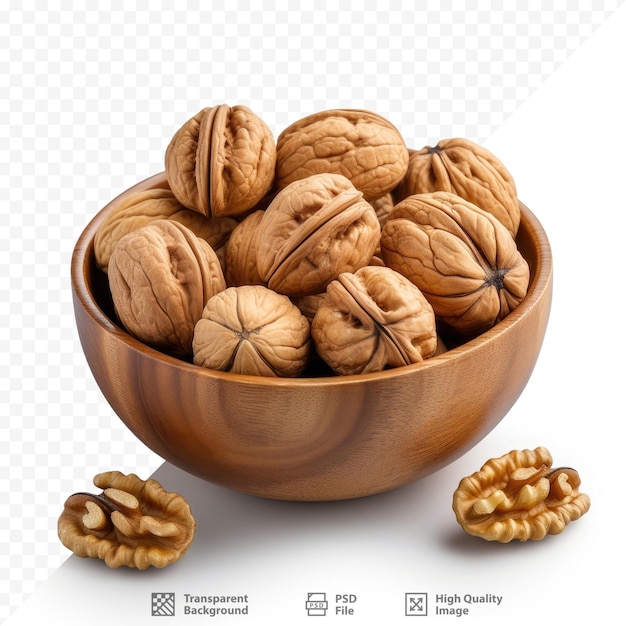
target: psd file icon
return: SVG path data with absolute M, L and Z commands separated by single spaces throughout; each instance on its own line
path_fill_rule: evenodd
M 427 616 L 427 593 L 405 593 L 405 616 Z
M 325 593 L 316 592 L 316 593 L 307 593 L 306 609 L 309 616 L 325 616 L 328 608 L 328 604 Z

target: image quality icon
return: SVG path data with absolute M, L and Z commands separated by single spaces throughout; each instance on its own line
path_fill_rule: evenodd
M 405 593 L 405 616 L 427 616 L 427 593 Z

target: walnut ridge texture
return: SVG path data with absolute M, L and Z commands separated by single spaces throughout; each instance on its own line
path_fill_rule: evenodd
M 220 250 L 237 224 L 235 220 L 227 217 L 219 218 L 208 218 L 183 206 L 176 198 L 170 189 L 155 188 L 146 190 L 130 195 L 118 204 L 115 209 L 100 226 L 94 241 L 94 250 L 96 262 L 99 268 L 106 273 L 111 254 L 117 243 L 123 236 L 148 224 L 156 219 L 169 219 L 179 222 L 191 230 L 199 237 L 206 240 L 216 252 Z
M 225 247 L 225 277 L 228 286 L 235 286 L 265 284 L 259 275 L 256 257 L 256 249 L 259 241 L 258 232 L 260 223 L 265 213 L 264 209 L 258 209 L 249 214 L 239 222 L 232 232 Z
M 278 188 L 282 188 L 292 182 L 314 174 L 327 173 L 341 174 L 350 180 L 368 201 L 377 199 L 397 186 L 405 175 L 408 163 L 408 150 L 400 133 L 388 120 L 373 112 L 354 109 L 335 109 L 315 113 L 293 123 L 280 134 L 277 140 L 277 162 L 276 175 Z

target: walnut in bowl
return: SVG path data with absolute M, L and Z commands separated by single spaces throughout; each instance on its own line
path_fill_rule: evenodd
M 243 285 L 236 287 L 230 287 L 212 296 L 205 305 L 201 319 L 196 323 L 193 338 L 193 359 L 195 364 L 215 370 L 254 375 L 291 377 L 300 375 L 307 365 L 310 351 L 310 326 L 308 320 L 288 297 L 277 293 L 261 285 Z
M 432 356 L 437 348 L 437 335 L 435 314 L 430 304 L 419 289 L 405 277 L 390 268 L 382 266 L 366 266 L 353 273 L 349 272 L 343 273 L 327 287 L 325 303 L 317 309 L 312 324 L 312 334 L 318 352 L 334 371 L 342 375 L 381 371 L 388 367 L 398 367 L 421 361 Z
M 183 124 L 172 137 L 165 154 L 165 170 L 170 187 L 181 204 L 204 215 L 212 217 L 234 216 L 243 214 L 261 201 L 272 185 L 276 160 L 276 146 L 271 130 L 260 117 L 244 105 L 229 106 L 222 104 L 203 109 Z
M 380 225 L 373 206 L 363 199 L 363 195 L 344 175 L 323 173 L 292 182 L 279 192 L 264 212 L 257 229 L 256 264 L 260 278 L 273 290 L 292 297 L 301 297 L 323 292 L 327 285 L 342 272 L 353 271 L 366 265 L 373 256 L 380 238 Z
M 120 239 L 112 253 L 108 266 L 109 285 L 116 314 L 127 329 L 146 344 L 178 356 L 189 355 L 192 351 L 192 340 L 195 324 L 200 317 L 207 299 L 225 288 L 225 281 L 219 259 L 211 246 L 181 223 L 169 220 L 159 219 L 129 233 Z
M 479 336 L 421 362 L 369 374 L 333 376 L 326 370 L 309 369 L 299 378 L 277 378 L 208 370 L 146 345 L 125 331 L 114 311 L 106 275 L 96 267 L 93 244 L 99 225 L 124 197 L 124 193 L 101 210 L 86 227 L 75 245 L 71 269 L 73 302 L 79 336 L 88 364 L 105 398 L 129 429 L 157 454 L 178 467 L 211 482 L 254 495 L 287 500 L 333 500 L 358 497 L 383 492 L 421 478 L 449 464 L 481 440 L 507 413 L 527 384 L 540 350 L 549 317 L 552 288 L 552 259 L 548 239 L 539 221 L 528 208 L 520 203 L 521 219 L 516 242 L 531 271 L 527 296 L 507 317 Z M 141 182 L 126 194 L 163 185 L 163 173 Z
M 374 201 L 392 190 L 401 182 L 407 171 L 409 156 L 409 151 L 399 131 L 389 120 L 374 112 L 355 109 L 331 109 L 312 114 L 298 120 L 282 131 L 276 142 L 276 178 L 278 187 L 282 188 L 296 180 L 320 173 L 340 174 L 349 179 L 368 201 Z

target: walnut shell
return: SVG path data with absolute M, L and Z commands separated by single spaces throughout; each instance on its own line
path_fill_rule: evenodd
M 256 258 L 259 275 L 269 288 L 293 298 L 322 292 L 329 282 L 345 271 L 353 271 L 367 264 L 375 251 L 380 235 L 380 227 L 373 206 L 364 200 L 361 194 L 346 177 L 336 174 L 317 174 L 292 183 L 280 191 L 268 207 L 259 225 Z
M 168 220 L 155 220 L 149 224 L 124 236 L 118 243 L 113 252 L 109 264 L 109 283 L 115 311 L 120 321 L 129 332 L 146 344 L 177 356 L 187 356 L 191 354 L 194 325 L 201 316 L 204 305 L 210 297 L 225 288 L 225 281 L 218 257 L 209 244 L 180 223 Z
M 443 192 L 412 195 L 396 205 L 382 231 L 380 242 L 384 263 L 401 273 L 418 286 L 432 305 L 436 315 L 456 331 L 463 334 L 482 333 L 509 314 L 525 297 L 529 282 L 529 268 L 509 231 L 495 217 L 456 195 Z
M 276 145 L 271 131 L 262 119 L 245 106 L 239 105 L 232 107 L 222 104 L 217 106 L 203 109 L 183 125 L 172 137 L 165 154 L 165 170 L 170 187 L 182 204 L 207 216 L 235 216 L 244 214 L 258 203 L 270 189 L 273 183 L 276 159 Z
M 427 146 L 410 154 L 406 176 L 393 194 L 397 202 L 411 195 L 441 191 L 454 193 L 498 218 L 515 238 L 520 222 L 520 211 L 516 187 L 513 177 L 499 159 L 487 149 L 465 138 L 450 138 L 439 141 L 435 147 Z
M 318 309 L 326 302 L 327 296 L 326 291 L 320 293 L 299 297 L 291 298 L 292 301 L 305 316 L 311 323 Z
M 237 223 L 233 218 L 208 218 L 183 206 L 176 198 L 170 189 L 156 188 L 139 191 L 122 200 L 100 225 L 94 240 L 94 253 L 97 266 L 107 274 L 108 265 L 112 251 L 122 237 L 130 232 L 138 229 L 157 219 L 169 219 L 179 222 L 207 241 L 216 252 L 223 246 Z
M 380 224 L 381 228 L 387 220 L 394 207 L 395 203 L 394 198 L 391 192 L 386 193 L 386 194 L 370 202 L 374 208 Z
M 380 198 L 371 202 L 371 203 L 375 210 L 381 229 L 386 222 L 394 207 L 394 201 L 392 193 L 390 192 Z M 383 259 L 380 248 L 380 241 L 369 264 L 369 265 L 385 266 Z
M 209 299 L 196 326 L 193 341 L 194 363 L 202 367 L 248 375 L 294 377 L 302 373 L 307 365 L 310 352 L 310 324 L 297 307 L 285 296 L 276 293 L 261 285 L 244 285 L 237 287 L 230 287 Z
M 326 302 L 318 310 L 312 322 L 311 332 L 318 354 L 337 373 L 342 375 L 368 373 L 419 362 L 433 355 L 438 347 L 435 316 L 431 306 L 417 287 L 402 275 L 387 267 L 366 266 L 353 273 L 344 273 L 328 285 Z
M 227 286 L 258 285 L 265 285 L 264 281 L 259 277 L 256 258 L 256 250 L 258 242 L 258 229 L 264 214 L 264 209 L 258 209 L 245 217 L 235 228 L 232 232 L 225 249 L 225 277 Z
M 300 119 L 282 131 L 276 142 L 277 152 L 276 183 L 280 189 L 292 182 L 314 174 L 327 173 L 341 174 L 349 179 L 368 201 L 381 197 L 398 185 L 405 175 L 409 157 L 408 150 L 398 129 L 383 117 L 373 112 L 353 109 L 338 109 L 322 111 Z

